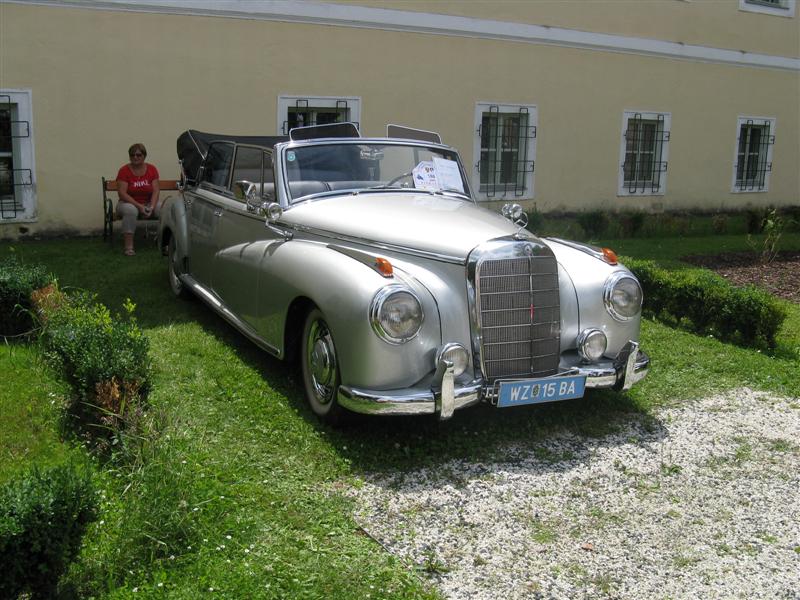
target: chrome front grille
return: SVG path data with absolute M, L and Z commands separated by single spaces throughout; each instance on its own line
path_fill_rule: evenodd
M 515 249 L 525 249 L 528 253 L 516 252 L 511 256 L 499 258 L 488 257 L 478 262 L 475 274 L 477 305 L 480 332 L 481 368 L 489 384 L 497 379 L 542 377 L 557 373 L 560 353 L 560 319 L 557 263 L 547 247 L 524 243 L 515 245 Z

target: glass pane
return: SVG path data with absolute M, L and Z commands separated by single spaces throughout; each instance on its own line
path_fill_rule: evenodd
M 237 151 L 233 177 L 233 182 L 244 180 L 254 183 L 261 183 L 262 171 L 262 163 L 261 165 L 263 151 L 257 148 L 243 147 L 239 147 Z
M 481 148 L 485 148 L 487 149 L 496 145 L 492 142 L 497 138 L 497 119 L 488 113 L 484 113 L 482 117 L 481 128 Z
M 304 106 L 300 107 L 288 107 L 287 121 L 289 129 L 306 126 L 332 124 L 330 123 L 345 122 L 349 120 L 349 109 L 344 107 L 308 107 Z
M 12 152 L 11 125 L 11 111 L 7 109 L 2 109 L 0 112 L 0 152 Z
M 12 157 L 8 156 L 0 157 L 0 197 L 5 198 L 14 196 L 13 175 L 13 164 Z
M 623 167 L 625 185 L 658 182 L 659 165 L 662 147 L 663 130 L 661 121 L 653 119 L 630 118 L 627 125 L 625 145 L 626 149 L 625 160 Z
M 413 145 L 366 143 L 325 143 L 293 148 L 286 151 L 287 176 L 291 197 L 295 199 L 313 194 L 355 190 L 414 189 L 416 182 L 412 174 L 415 169 L 423 168 L 423 163 L 432 162 L 435 158 L 454 162 L 458 159 L 455 153 L 437 148 L 430 148 L 420 145 Z M 448 189 L 455 187 L 457 192 L 467 191 L 467 183 L 459 169 L 461 180 L 459 184 L 448 182 Z
M 210 146 L 205 163 L 205 168 L 203 176 L 203 180 L 220 187 L 227 187 L 233 152 L 233 145 L 225 143 L 215 143 Z

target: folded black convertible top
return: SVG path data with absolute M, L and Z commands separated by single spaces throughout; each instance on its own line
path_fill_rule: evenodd
M 187 130 L 180 135 L 177 140 L 177 151 L 178 157 L 188 178 L 196 179 L 198 171 L 206 155 L 207 150 L 210 144 L 215 141 L 228 141 L 245 144 L 250 144 L 273 148 L 275 144 L 289 140 L 288 136 L 240 136 L 202 132 L 195 130 Z

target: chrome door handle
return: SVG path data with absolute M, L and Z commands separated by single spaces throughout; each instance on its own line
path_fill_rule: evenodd
M 224 211 L 216 209 L 218 210 L 214 210 L 214 216 L 219 217 L 221 217 L 223 214 L 223 212 Z

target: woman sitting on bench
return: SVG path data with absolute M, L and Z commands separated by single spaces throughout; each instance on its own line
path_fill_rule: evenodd
M 134 255 L 134 236 L 137 218 L 144 218 L 157 217 L 159 194 L 159 173 L 155 166 L 144 161 L 147 154 L 144 144 L 136 143 L 129 148 L 130 162 L 120 168 L 117 175 L 118 193 L 117 213 L 122 219 L 122 227 L 124 242 L 124 254 L 128 256 Z

